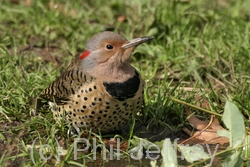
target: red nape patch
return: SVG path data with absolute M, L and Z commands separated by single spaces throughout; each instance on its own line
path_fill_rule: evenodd
M 85 50 L 80 57 L 80 59 L 83 59 L 87 57 L 90 53 L 90 52 L 91 51 Z

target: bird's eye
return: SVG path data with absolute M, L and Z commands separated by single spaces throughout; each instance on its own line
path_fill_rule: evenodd
M 106 47 L 106 49 L 111 50 L 115 47 L 111 44 L 107 44 Z

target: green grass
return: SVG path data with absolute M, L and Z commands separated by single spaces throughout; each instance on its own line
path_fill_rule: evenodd
M 0 165 L 33 166 L 29 147 L 36 137 L 40 144 L 50 144 L 53 148 L 53 155 L 57 155 L 55 138 L 66 145 L 67 154 L 61 157 L 60 165 L 63 166 L 84 164 L 101 166 L 109 163 L 102 161 L 93 161 L 91 153 L 81 154 L 77 162 L 73 160 L 73 145 L 71 140 L 74 136 L 67 135 L 67 129 L 62 125 L 56 124 L 52 117 L 52 113 L 46 107 L 36 112 L 29 104 L 29 100 L 36 96 L 54 80 L 67 66 L 72 57 L 84 50 L 86 42 L 91 36 L 101 31 L 110 30 L 117 32 L 128 39 L 143 36 L 154 36 L 155 40 L 137 47 L 131 62 L 141 73 L 147 84 L 145 98 L 145 104 L 142 115 L 135 119 L 136 123 L 141 122 L 149 129 L 171 129 L 176 136 L 182 138 L 181 128 L 188 124 L 183 104 L 171 100 L 168 95 L 191 104 L 195 104 L 194 96 L 200 96 L 206 98 L 209 103 L 211 111 L 222 114 L 227 100 L 234 102 L 243 114 L 247 130 L 249 129 L 250 103 L 249 71 L 250 57 L 250 0 L 218 0 L 210 1 L 189 0 L 171 1 L 159 0 L 155 2 L 147 0 L 143 1 L 139 0 L 117 1 L 116 0 L 83 2 L 79 1 L 55 1 L 54 8 L 50 7 L 53 1 L 46 0 L 38 1 L 32 1 L 32 5 L 27 5 L 23 0 L 18 5 L 5 0 L 0 0 L 0 134 Z M 39 153 L 34 149 L 36 166 L 50 166 L 55 164 L 56 159 L 52 159 L 45 164 L 39 157 Z M 200 119 L 209 119 L 208 114 L 196 109 L 192 109 Z M 122 162 L 126 165 L 135 163 L 124 156 Z M 120 16 L 124 16 L 126 20 L 120 22 L 116 19 Z M 103 137 L 98 135 L 100 144 Z M 143 162 L 144 164 L 149 166 L 149 162 Z M 125 135 L 124 140 L 130 140 Z

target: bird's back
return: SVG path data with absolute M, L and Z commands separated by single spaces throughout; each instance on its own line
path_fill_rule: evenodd
M 65 72 L 53 82 L 42 92 L 41 97 L 53 103 L 54 107 L 52 109 L 54 118 L 58 120 L 65 118 L 72 126 L 90 129 L 90 128 L 94 131 L 98 131 L 107 132 L 119 129 L 130 122 L 132 117 L 133 112 L 138 111 L 143 102 L 143 91 L 144 83 L 139 74 L 135 71 L 135 76 L 122 83 L 104 83 L 103 81 L 90 76 L 79 69 L 72 66 L 69 66 Z

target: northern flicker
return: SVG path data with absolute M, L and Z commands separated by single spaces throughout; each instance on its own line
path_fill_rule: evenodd
M 72 60 L 66 71 L 53 82 L 41 93 L 41 97 L 49 101 L 55 119 L 60 120 L 64 117 L 74 128 L 84 128 L 91 129 L 95 132 L 99 131 L 104 132 L 108 132 L 119 129 L 130 122 L 132 118 L 132 113 L 139 110 L 143 102 L 143 98 L 144 82 L 136 69 L 130 65 L 129 60 L 130 57 L 135 48 L 140 44 L 153 39 L 152 37 L 144 37 L 127 40 L 122 36 L 113 32 L 105 31 L 95 35 L 88 41 L 84 52 Z

